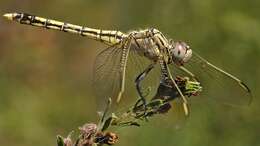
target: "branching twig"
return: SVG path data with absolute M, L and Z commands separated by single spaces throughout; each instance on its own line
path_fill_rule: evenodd
M 88 123 L 79 128 L 80 134 L 77 139 L 73 142 L 71 138 L 71 134 L 66 138 L 60 137 L 62 136 L 57 136 L 57 142 L 58 146 L 100 146 L 105 144 L 109 145 L 113 145 L 118 141 L 118 137 L 115 133 L 107 131 L 111 126 L 140 126 L 139 121 L 142 121 L 157 114 L 163 114 L 167 112 L 171 109 L 170 101 L 174 100 L 180 96 L 178 92 L 174 86 L 170 84 L 172 82 L 162 82 L 158 88 L 156 94 L 151 101 L 147 102 L 145 107 L 143 104 L 138 104 L 138 102 L 129 109 L 123 113 L 117 115 L 114 113 L 107 115 L 111 103 L 111 99 L 108 100 L 108 103 L 105 111 L 104 111 L 98 124 Z M 189 97 L 190 96 L 196 96 L 202 89 L 199 82 L 190 81 L 187 77 L 177 77 L 175 80 L 178 86 L 181 90 L 184 95 Z

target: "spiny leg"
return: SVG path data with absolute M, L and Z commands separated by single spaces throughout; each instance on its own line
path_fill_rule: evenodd
M 183 66 L 179 66 L 179 68 L 190 76 L 193 80 L 198 81 L 198 80 L 194 74 L 186 68 Z
M 189 111 L 188 102 L 186 98 L 183 94 L 179 88 L 177 84 L 173 78 L 171 74 L 170 70 L 168 66 L 165 62 L 166 61 L 161 60 L 160 62 L 162 70 L 162 74 L 163 74 L 165 78 L 170 78 L 170 79 L 174 85 L 181 97 L 183 101 L 183 106 L 186 117 L 187 116 L 189 115 Z
M 119 103 L 124 92 L 125 88 L 125 77 L 127 62 L 130 49 L 131 43 L 133 38 L 130 34 L 129 37 L 127 39 L 123 40 L 122 45 L 123 49 L 122 54 L 120 61 L 121 62 L 120 65 L 120 72 L 119 70 L 120 78 L 120 90 L 118 94 L 116 102 Z
M 138 107 L 138 104 L 142 101 L 143 103 L 142 104 L 144 107 L 144 111 L 143 115 L 146 114 L 146 108 L 147 110 L 146 104 L 146 100 L 141 90 L 141 81 L 143 81 L 148 74 L 154 67 L 155 64 L 153 63 L 154 64 L 150 64 L 142 73 L 138 75 L 135 81 L 137 91 L 140 97 L 140 98 L 136 103 L 134 107 L 134 109 Z
M 250 105 L 253 99 L 253 98 L 250 88 L 243 82 L 235 76 L 227 72 L 212 64 L 205 59 L 201 57 L 201 56 L 194 52 L 193 53 L 200 61 L 204 66 L 206 66 L 210 67 L 216 71 L 217 71 L 228 77 L 238 83 L 238 84 L 243 90 L 249 94 L 250 99 L 248 103 L 248 105 Z

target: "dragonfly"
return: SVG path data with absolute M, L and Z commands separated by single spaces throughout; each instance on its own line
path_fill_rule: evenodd
M 234 105 L 242 103 L 243 104 L 249 104 L 252 100 L 252 95 L 248 86 L 237 77 L 219 68 L 200 56 L 183 41 L 176 41 L 166 38 L 164 34 L 157 29 L 153 28 L 129 31 L 127 34 L 117 30 L 110 30 L 96 29 L 84 26 L 81 26 L 59 21 L 36 16 L 24 13 L 8 13 L 3 15 L 7 19 L 16 21 L 22 24 L 30 25 L 48 29 L 52 29 L 75 34 L 99 41 L 107 45 L 108 46 L 97 55 L 94 67 L 94 78 L 93 85 L 98 88 L 98 93 L 102 94 L 102 98 L 110 96 L 117 103 L 121 102 L 121 98 L 126 96 L 126 89 L 135 82 L 137 90 L 142 102 L 146 105 L 146 100 L 140 87 L 143 82 L 147 82 L 156 87 L 159 83 L 153 85 L 152 81 L 159 77 L 158 81 L 160 82 L 160 78 L 165 78 L 165 81 L 170 81 L 176 88 L 182 100 L 182 104 L 185 115 L 189 115 L 189 106 L 187 98 L 180 90 L 174 78 L 180 74 L 188 75 L 192 80 L 200 82 L 204 89 L 205 96 L 211 99 L 215 99 L 227 104 Z M 150 70 L 155 70 L 159 68 L 159 75 L 153 76 Z M 219 91 L 223 91 L 224 95 L 218 95 Z

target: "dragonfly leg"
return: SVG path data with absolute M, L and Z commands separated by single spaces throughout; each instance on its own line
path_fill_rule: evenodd
M 160 61 L 162 72 L 163 76 L 164 74 L 163 79 L 164 77 L 166 81 L 167 78 L 169 78 L 177 90 L 181 97 L 183 102 L 183 106 L 185 114 L 187 117 L 189 114 L 189 109 L 188 102 L 186 98 L 181 91 L 177 84 L 173 78 L 169 68 L 166 62 L 162 60 L 163 61 Z
M 153 63 L 154 64 L 150 64 L 142 73 L 138 75 L 135 81 L 136 88 L 138 93 L 140 97 L 140 98 L 136 103 L 134 108 L 137 108 L 138 107 L 140 102 L 142 101 L 142 104 L 144 108 L 144 114 L 146 114 L 146 108 L 147 110 L 146 104 L 146 100 L 141 90 L 142 90 L 141 87 L 141 81 L 143 81 L 148 74 L 154 67 L 155 64 Z
M 190 76 L 193 80 L 198 81 L 198 80 L 194 74 L 186 68 L 183 66 L 179 66 L 179 68 Z
M 120 90 L 118 94 L 116 102 L 119 103 L 123 94 L 123 93 L 125 89 L 125 79 L 126 69 L 128 57 L 131 45 L 131 43 L 133 39 L 133 38 L 131 35 L 123 41 L 122 44 L 123 49 L 122 54 L 120 61 L 121 62 L 120 67 Z

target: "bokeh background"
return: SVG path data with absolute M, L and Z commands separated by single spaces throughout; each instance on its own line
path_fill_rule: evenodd
M 243 79 L 252 89 L 254 96 L 254 100 L 251 106 L 245 109 L 225 107 L 218 105 L 205 103 L 192 106 L 192 113 L 183 127 L 176 129 L 169 119 L 163 116 L 151 121 L 140 128 L 118 128 L 120 139 L 118 145 L 156 146 L 160 145 L 193 146 L 211 145 L 222 146 L 255 146 L 260 145 L 259 134 L 260 128 L 259 103 L 260 63 L 259 59 L 260 55 L 260 2 L 255 0 L 159 0 L 80 0 L 76 1 L 68 0 L 47 0 L 43 1 L 23 0 L 0 0 L 0 15 L 9 12 L 24 12 L 87 26 L 106 29 L 117 29 L 124 32 L 135 29 L 150 27 L 158 28 L 168 36 L 174 39 L 187 41 L 196 51 L 216 64 Z M 37 146 L 56 145 L 55 135 L 59 134 L 66 136 L 71 130 L 75 130 L 86 122 L 93 122 L 97 121 L 95 98 L 91 86 L 91 76 L 94 59 L 98 52 L 105 46 L 98 42 L 74 35 L 56 31 L 46 30 L 14 23 L 0 17 L 0 145 L 28 146 L 39 145 Z

